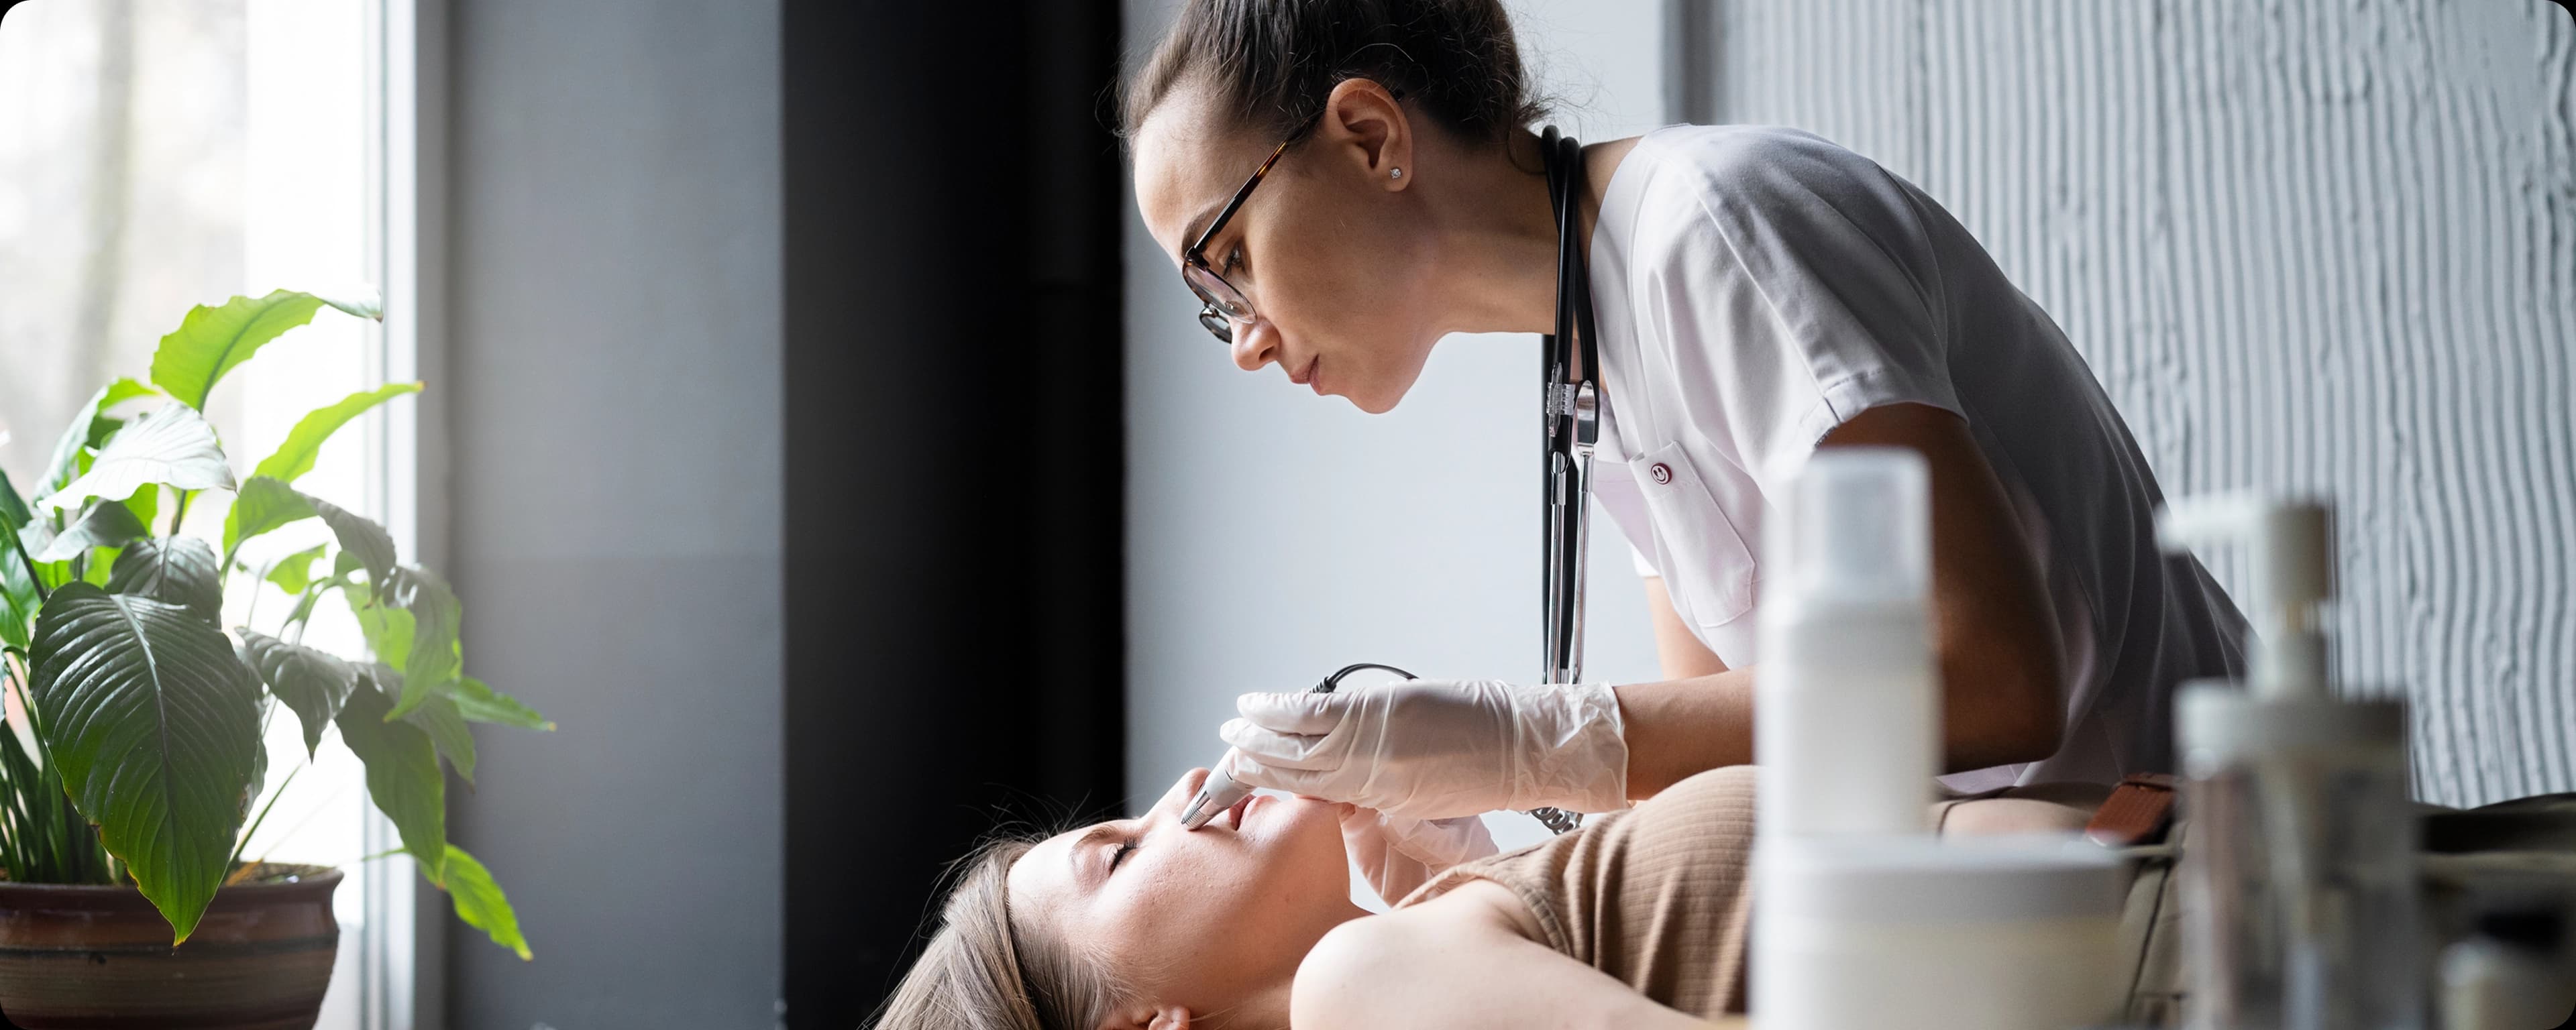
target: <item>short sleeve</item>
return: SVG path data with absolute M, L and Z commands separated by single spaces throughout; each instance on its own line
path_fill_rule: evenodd
M 1869 160 L 1802 132 L 1749 129 L 1696 138 L 1684 147 L 1659 152 L 1640 207 L 1635 304 L 1664 345 L 1692 424 L 1721 430 L 1765 495 L 1771 495 L 1829 431 L 1869 408 L 1910 401 L 1962 413 L 1948 369 L 1938 262 L 1909 186 Z

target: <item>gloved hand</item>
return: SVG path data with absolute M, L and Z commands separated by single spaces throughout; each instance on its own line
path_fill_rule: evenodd
M 1373 809 L 1354 806 L 1340 820 L 1347 851 L 1381 899 L 1392 905 L 1449 867 L 1497 853 L 1497 848 L 1481 818 L 1470 816 L 1424 822 L 1391 818 Z
M 1237 749 L 1231 774 L 1244 783 L 1355 804 L 1400 821 L 1426 821 L 1510 809 L 1552 806 L 1582 813 L 1626 808 L 1625 774 L 1628 756 L 1618 705 L 1611 687 L 1598 685 L 1517 686 L 1497 681 L 1411 681 L 1329 693 L 1252 693 L 1238 697 L 1239 718 L 1225 722 L 1219 734 Z

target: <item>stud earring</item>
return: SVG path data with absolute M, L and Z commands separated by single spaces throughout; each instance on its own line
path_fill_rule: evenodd
M 1391 179 L 1400 179 L 1403 173 L 1401 167 L 1391 168 L 1390 175 Z

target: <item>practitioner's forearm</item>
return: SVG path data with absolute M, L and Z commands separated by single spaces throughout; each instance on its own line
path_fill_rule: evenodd
M 1685 679 L 1616 687 L 1625 738 L 1628 747 L 1627 792 L 1631 800 L 1642 800 L 1687 777 L 1709 769 L 1753 763 L 1753 669 L 1747 668 Z

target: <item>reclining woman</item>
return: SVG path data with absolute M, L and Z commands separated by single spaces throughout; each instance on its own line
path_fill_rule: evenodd
M 1696 774 L 1628 810 L 1591 819 L 1576 833 L 1444 870 L 1390 868 L 1406 860 L 1386 848 L 1377 814 L 1342 803 L 1258 794 L 1197 831 L 1183 829 L 1177 816 L 1208 770 L 1192 770 L 1141 818 L 1105 822 L 1042 839 L 999 840 L 967 858 L 926 948 L 874 1024 L 881 1030 L 1187 1030 L 1192 1027 L 1321 1030 L 1340 1027 L 1681 1027 L 1742 1010 L 1755 769 L 1735 766 Z M 1979 823 L 2016 831 L 2080 826 L 2087 807 L 1995 798 L 1957 803 L 1940 819 L 1949 833 Z M 1388 855 L 1370 874 L 1384 892 L 1419 881 L 1391 912 L 1374 916 L 1350 901 L 1348 855 Z

